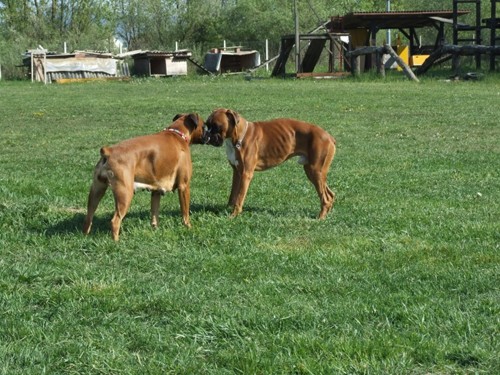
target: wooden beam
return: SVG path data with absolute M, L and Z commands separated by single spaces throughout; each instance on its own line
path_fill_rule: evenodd
M 417 82 L 420 82 L 411 69 L 397 54 L 390 45 L 386 44 L 386 45 L 382 47 L 370 46 L 362 47 L 347 53 L 347 56 L 352 57 L 354 62 L 356 62 L 356 58 L 361 55 L 374 54 L 374 53 L 378 55 L 387 54 L 391 55 L 395 60 L 398 65 L 402 68 L 405 74 L 411 79 Z M 379 66 L 377 68 L 381 74 L 386 73 Z M 357 72 L 353 71 L 353 74 L 357 74 Z M 379 59 L 379 64 L 382 59 Z M 356 68 L 360 68 L 357 65 Z
M 435 62 L 439 60 L 443 56 L 447 55 L 458 56 L 472 56 L 478 54 L 490 54 L 490 56 L 500 55 L 500 46 L 471 45 L 444 45 L 438 49 L 433 52 L 426 60 L 423 65 L 416 70 L 417 74 L 422 74 L 426 72 L 432 67 Z
M 417 82 L 419 82 L 419 80 L 408 65 L 400 58 L 390 45 L 386 44 L 385 47 L 385 51 L 389 54 L 395 59 L 397 63 L 403 70 L 408 77 Z

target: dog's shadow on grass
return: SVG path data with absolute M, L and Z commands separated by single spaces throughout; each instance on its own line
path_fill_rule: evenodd
M 64 235 L 82 233 L 84 221 L 86 214 L 79 212 L 44 229 L 44 234 L 50 237 Z M 205 214 L 210 215 L 224 219 L 229 219 L 231 209 L 226 205 L 218 205 L 212 204 L 208 205 L 192 204 L 190 207 L 190 212 L 191 218 Z M 98 211 L 93 219 L 91 233 L 110 233 L 111 228 L 110 221 L 113 215 L 113 211 Z M 249 205 L 244 208 L 243 216 L 245 213 L 252 214 L 259 213 L 265 215 L 287 215 L 282 212 L 277 213 L 276 210 Z M 131 219 L 139 219 L 149 223 L 150 213 L 149 209 L 142 209 L 129 212 L 124 219 L 124 223 Z M 173 209 L 164 209 L 160 210 L 160 226 L 162 218 L 170 218 L 177 219 L 181 227 L 181 214 L 179 208 Z
M 44 233 L 48 236 L 53 236 L 78 233 L 82 233 L 83 225 L 86 214 L 79 212 L 72 216 L 58 222 L 44 229 Z M 226 206 L 220 205 L 208 205 L 192 204 L 190 208 L 190 216 L 206 213 L 217 216 L 223 217 L 227 217 L 230 211 Z M 113 211 L 98 211 L 94 216 L 92 226 L 92 232 L 98 233 L 103 232 L 110 232 L 111 227 L 110 222 L 113 215 Z M 147 209 L 142 209 L 127 213 L 124 222 L 128 219 L 139 219 L 149 221 L 151 212 Z M 181 218 L 181 213 L 179 208 L 175 209 L 166 209 L 160 210 L 160 222 L 162 218 L 178 218 L 180 226 Z

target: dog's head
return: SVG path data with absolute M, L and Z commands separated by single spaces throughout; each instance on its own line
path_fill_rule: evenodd
M 207 143 L 211 145 L 219 147 L 223 145 L 225 139 L 235 137 L 235 129 L 240 120 L 240 116 L 237 112 L 227 109 L 216 109 L 211 113 L 206 122 Z
M 175 128 L 184 127 L 189 133 L 190 144 L 203 144 L 207 143 L 206 138 L 206 129 L 205 124 L 202 118 L 196 113 L 191 113 L 187 114 L 178 114 L 173 118 L 173 122 L 170 128 Z

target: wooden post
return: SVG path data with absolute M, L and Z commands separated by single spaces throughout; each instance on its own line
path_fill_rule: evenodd
M 334 71 L 334 66 L 335 52 L 335 48 L 334 43 L 332 38 L 330 38 L 329 43 L 328 65 L 328 72 L 331 73 Z
M 382 51 L 379 49 L 377 49 L 376 52 L 376 64 L 377 74 L 385 78 L 385 68 L 383 60 L 383 51 Z
M 389 29 L 387 29 L 386 34 L 387 44 L 390 45 L 391 45 L 391 30 Z M 389 12 L 391 11 L 391 0 L 387 0 L 386 3 L 386 11 Z
M 396 61 L 398 65 L 402 68 L 404 72 L 408 77 L 417 82 L 419 82 L 418 78 L 415 75 L 411 69 L 397 54 L 390 45 L 386 44 L 385 47 L 385 51 L 391 55 Z
M 46 56 L 47 56 L 45 52 L 44 51 L 43 60 L 43 70 L 44 80 L 44 84 L 47 84 L 47 74 L 46 70 L 47 64 Z
M 269 43 L 267 38 L 265 41 L 265 61 L 268 61 L 269 59 Z M 265 67 L 266 71 L 269 71 L 269 63 L 266 63 Z
M 34 65 L 33 54 L 33 50 L 31 53 L 31 82 L 35 81 L 34 80 Z
M 496 17 L 497 5 L 497 1 L 493 0 L 491 2 L 491 18 L 489 22 L 490 22 L 490 46 L 495 46 L 497 38 L 496 37 L 497 19 L 494 17 Z M 495 71 L 495 63 L 496 57 L 493 51 L 490 55 L 490 71 Z
M 351 56 L 351 67 L 352 75 L 357 76 L 361 75 L 360 74 L 360 57 L 359 55 L 357 56 Z
M 299 25 L 299 20 L 298 9 L 297 0 L 294 0 L 295 30 L 295 56 L 296 74 L 297 74 L 301 72 L 300 63 L 300 46 Z
M 452 71 L 455 73 L 457 73 L 459 69 L 460 65 L 460 56 L 457 54 L 453 54 L 452 57 Z

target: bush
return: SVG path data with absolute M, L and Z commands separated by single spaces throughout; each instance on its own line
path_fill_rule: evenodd
M 27 42 L 24 37 L 18 35 L 11 41 L 6 41 L 0 37 L 0 66 L 2 79 L 20 79 L 26 76 L 26 69 L 21 67 L 22 61 L 22 56 L 26 49 Z

